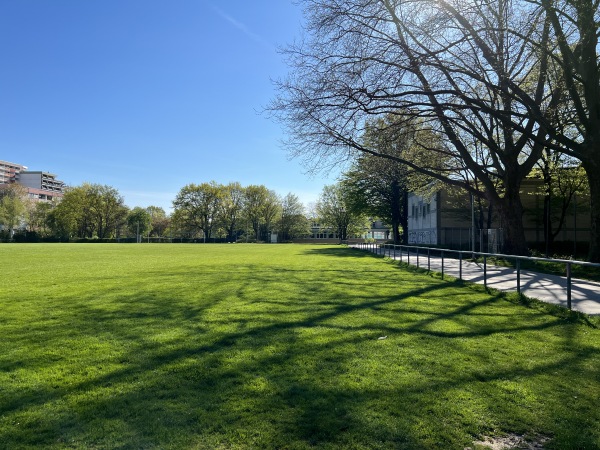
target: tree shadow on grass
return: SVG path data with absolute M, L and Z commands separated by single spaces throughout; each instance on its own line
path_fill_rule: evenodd
M 372 256 L 376 256 L 374 254 L 356 249 L 339 245 L 341 246 L 330 246 L 318 248 L 312 248 L 304 250 L 302 253 L 306 255 L 313 255 L 330 257 L 331 256 L 346 258 L 366 258 Z
M 115 286 L 107 298 L 91 290 L 88 298 L 63 297 L 63 312 L 56 320 L 35 322 L 16 334 L 23 344 L 47 337 L 40 345 L 59 348 L 58 359 L 32 356 L 21 368 L 4 367 L 9 376 L 24 377 L 23 369 L 37 375 L 37 381 L 20 390 L 18 382 L 4 387 L 0 411 L 1 440 L 9 447 L 213 448 L 218 447 L 308 448 L 312 446 L 386 448 L 455 448 L 468 446 L 474 435 L 484 430 L 551 432 L 560 441 L 593 448 L 599 441 L 594 425 L 599 413 L 581 395 L 598 387 L 598 343 L 586 344 L 575 324 L 565 327 L 558 319 L 520 310 L 496 297 L 462 290 L 436 280 L 415 287 L 386 275 L 367 274 L 359 292 L 345 292 L 360 274 L 352 271 L 339 279 L 339 290 L 316 277 L 308 280 L 304 271 L 285 271 L 287 290 L 272 288 L 280 276 L 267 273 L 228 275 L 235 286 L 205 277 L 188 278 L 199 285 L 180 291 L 173 288 L 173 276 L 156 271 L 136 285 Z M 580 403 L 566 405 L 550 393 L 559 388 L 566 397 L 580 396 Z M 528 348 L 510 346 L 519 339 L 527 339 Z M 75 348 L 80 341 L 90 342 L 88 348 Z M 307 284 L 313 287 L 312 296 L 304 295 Z M 576 433 L 567 430 L 575 425 L 575 429 L 592 431 Z

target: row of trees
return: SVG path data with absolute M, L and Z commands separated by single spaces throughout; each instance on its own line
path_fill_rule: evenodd
M 156 206 L 128 208 L 119 192 L 111 186 L 87 183 L 67 189 L 59 203 L 35 202 L 27 198 L 27 190 L 18 184 L 7 185 L 0 189 L 0 222 L 9 238 L 19 229 L 45 237 L 53 237 L 66 240 L 72 238 L 105 239 L 137 236 L 201 238 L 207 240 L 217 238 L 235 242 L 243 236 L 247 241 L 268 241 L 271 233 L 278 233 L 279 239 L 288 240 L 310 234 L 310 226 L 304 206 L 296 196 L 290 193 L 282 197 L 262 185 L 241 186 L 240 183 L 220 184 L 212 182 L 199 184 L 188 184 L 181 189 L 173 202 L 174 211 L 169 217 L 162 208 Z
M 27 189 L 17 184 L 5 185 L 0 188 L 0 223 L 6 238 L 11 238 L 17 231 L 33 234 L 38 237 L 53 237 L 59 239 L 82 238 L 93 238 L 104 239 L 136 235 L 138 228 L 137 216 L 140 210 L 153 219 L 141 230 L 147 232 L 150 225 L 154 235 L 161 236 L 169 223 L 169 219 L 162 208 L 152 206 L 148 208 L 135 208 L 131 210 L 124 204 L 124 199 L 115 188 L 105 185 L 85 183 L 80 186 L 68 188 L 60 202 L 47 202 L 35 201 L 27 196 Z
M 296 195 L 289 193 L 285 197 L 281 197 L 263 185 L 252 185 L 245 187 L 236 182 L 225 185 L 214 182 L 186 185 L 180 191 L 173 202 L 174 210 L 172 218 L 174 224 L 181 233 L 190 237 L 201 236 L 206 240 L 218 236 L 232 242 L 245 235 L 246 240 L 266 241 L 270 239 L 270 233 L 277 232 L 280 240 L 287 240 L 306 235 L 310 232 L 309 222 L 306 216 L 305 208 Z
M 292 154 L 304 157 L 309 164 L 330 163 L 354 156 L 356 151 L 401 163 L 408 168 L 445 183 L 457 186 L 490 203 L 503 222 L 509 252 L 520 254 L 527 253 L 522 217 L 521 184 L 546 155 L 566 155 L 576 160 L 586 174 L 590 197 L 591 225 L 590 260 L 600 261 L 600 70 L 599 62 L 600 16 L 596 0 L 499 0 L 494 2 L 453 0 L 304 0 L 306 38 L 287 48 L 288 61 L 292 69 L 290 76 L 278 83 L 279 93 L 268 109 L 288 127 Z

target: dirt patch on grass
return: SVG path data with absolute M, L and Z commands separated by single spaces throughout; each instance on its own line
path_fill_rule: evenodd
M 482 440 L 476 441 L 473 442 L 473 447 L 468 447 L 464 450 L 490 449 L 494 450 L 521 449 L 526 450 L 545 450 L 544 444 L 550 440 L 550 438 L 543 436 L 529 436 L 514 434 L 509 434 L 509 435 L 494 437 L 483 437 Z

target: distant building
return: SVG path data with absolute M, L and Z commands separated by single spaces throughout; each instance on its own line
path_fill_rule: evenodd
M 321 225 L 317 219 L 310 220 L 311 226 L 311 232 L 309 235 L 302 238 L 295 239 L 295 241 L 304 242 L 335 243 L 339 242 L 339 237 L 336 230 L 330 227 L 325 227 Z M 373 220 L 370 229 L 366 230 L 360 235 L 350 236 L 348 240 L 352 242 L 356 241 L 360 241 L 364 239 L 373 239 L 383 241 L 389 239 L 391 231 L 381 220 Z
M 21 172 L 27 170 L 26 166 L 18 164 L 0 160 L 0 184 L 11 184 L 19 181 Z
M 389 227 L 379 219 L 377 219 L 371 222 L 371 228 L 363 234 L 363 238 L 368 239 L 372 239 L 380 241 L 383 240 L 388 240 L 392 237 L 390 227 Z
M 65 186 L 64 182 L 56 179 L 56 175 L 51 173 L 39 171 L 27 171 L 28 167 L 23 165 L 0 160 L 0 185 L 12 184 L 16 183 L 25 187 L 29 198 L 35 201 L 46 201 L 50 202 L 62 198 Z
M 56 175 L 47 172 L 37 171 L 25 171 L 20 174 L 19 184 L 20 184 L 28 188 L 29 197 L 35 200 L 52 201 L 63 196 L 65 184 L 64 182 L 56 179 Z

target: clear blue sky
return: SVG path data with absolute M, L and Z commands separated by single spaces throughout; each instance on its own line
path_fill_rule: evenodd
M 181 0 L 0 0 L 0 159 L 27 165 L 30 170 L 50 171 L 72 186 L 87 182 L 111 185 L 119 190 L 129 207 L 159 205 L 167 210 L 179 189 L 187 184 L 214 180 L 221 183 L 263 184 L 282 195 L 292 192 L 307 203 L 316 199 L 324 184 L 333 183 L 336 173 L 311 179 L 297 161 L 289 161 L 281 145 L 283 130 L 259 112 L 275 94 L 271 80 L 284 76 L 288 70 L 277 48 L 301 36 L 301 11 L 288 0 L 227 1 Z

